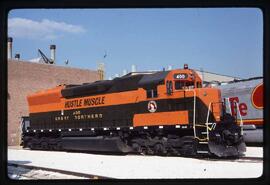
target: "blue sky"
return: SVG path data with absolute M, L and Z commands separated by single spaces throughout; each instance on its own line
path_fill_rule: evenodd
M 20 53 L 23 60 L 38 58 L 38 47 L 49 57 L 50 56 L 49 45 L 56 44 L 56 59 L 57 65 L 65 65 L 64 61 L 68 58 L 70 67 L 75 67 L 93 69 L 97 69 L 97 64 L 101 61 L 105 63 L 106 77 L 114 76 L 116 73 L 121 74 L 124 69 L 131 71 L 131 65 L 135 63 L 138 71 L 159 70 L 172 64 L 173 68 L 182 68 L 184 63 L 188 63 L 190 68 L 201 69 L 212 72 L 244 78 L 262 76 L 263 53 L 263 22 L 262 13 L 259 9 L 251 8 L 204 9 L 192 8 L 188 9 L 35 9 L 12 10 L 9 14 L 8 29 L 9 36 L 13 37 L 13 54 Z M 107 58 L 103 57 L 106 50 Z

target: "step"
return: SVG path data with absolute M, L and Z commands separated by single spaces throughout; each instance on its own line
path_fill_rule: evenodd
M 203 141 L 199 141 L 199 144 L 208 144 L 208 142 Z
M 208 153 L 210 152 L 206 151 L 197 151 L 197 153 L 209 154 Z

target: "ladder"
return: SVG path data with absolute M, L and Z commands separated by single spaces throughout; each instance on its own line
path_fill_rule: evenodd
M 193 126 L 194 138 L 198 140 L 198 144 L 197 151 L 198 154 L 209 154 L 208 144 L 209 138 L 209 130 L 214 129 L 212 128 L 216 125 L 208 122 L 210 114 L 210 111 L 212 103 L 210 103 L 208 109 L 207 120 L 205 124 L 200 124 L 196 123 L 196 91 L 192 89 L 187 90 L 189 91 L 193 91 L 194 100 L 193 103 Z M 211 124 L 211 128 L 209 127 Z
M 195 129 L 196 131 L 194 136 L 198 141 L 198 149 L 197 153 L 204 154 L 208 154 L 209 152 L 208 146 L 209 136 L 209 131 L 215 129 L 217 123 L 209 122 L 210 118 L 210 112 L 215 113 L 213 107 L 214 104 L 224 104 L 221 102 L 210 102 L 208 106 L 207 116 L 206 119 L 205 123 L 199 124 L 194 124 Z
M 199 140 L 199 146 L 203 145 L 207 146 L 208 145 L 209 137 L 209 131 L 215 129 L 216 123 L 213 123 L 209 122 L 210 114 L 210 112 L 215 113 L 213 109 L 213 104 L 221 104 L 226 107 L 226 101 L 222 102 L 211 102 L 209 103 L 207 116 L 205 124 L 195 124 L 194 122 L 194 127 L 197 132 L 193 132 L 195 133 L 194 137 Z M 240 133 L 243 137 L 243 122 L 242 117 L 240 111 L 238 101 L 237 103 L 236 101 L 232 103 L 235 103 L 236 111 L 239 116 L 240 125 L 241 129 L 241 133 Z M 203 149 L 198 150 L 197 153 L 209 153 L 208 151 L 208 147 L 202 147 Z M 204 129 L 196 129 L 196 127 L 197 127 L 206 128 Z M 228 104 L 231 111 L 231 109 L 230 103 Z M 237 115 L 236 115 L 235 118 L 237 122 Z M 230 110 L 230 114 L 232 114 L 232 110 L 231 112 Z M 233 114 L 232 116 L 234 116 Z

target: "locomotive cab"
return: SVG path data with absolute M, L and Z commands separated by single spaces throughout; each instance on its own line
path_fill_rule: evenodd
M 210 152 L 220 157 L 237 156 L 241 155 L 245 152 L 246 148 L 243 138 L 242 127 L 238 126 L 236 121 L 230 113 L 227 113 L 224 104 L 221 100 L 221 94 L 219 89 L 215 88 L 208 88 L 206 87 L 202 88 L 202 81 L 198 74 L 193 70 L 189 69 L 186 63 L 183 69 L 170 71 L 172 72 L 168 76 L 166 82 L 166 90 L 168 96 L 180 97 L 185 99 L 189 99 L 193 96 L 193 110 L 192 107 L 189 111 L 189 119 L 188 124 L 192 124 L 193 129 L 194 133 L 194 137 L 198 143 L 208 144 L 208 148 Z M 206 149 L 198 151 L 204 153 Z
M 174 70 L 172 72 L 169 76 L 168 74 L 168 80 L 166 81 L 167 93 L 168 94 L 170 95 L 172 91 L 176 91 L 183 90 L 201 88 L 202 86 L 202 80 L 194 70 L 189 69 L 187 64 L 185 64 L 184 67 L 184 69 Z

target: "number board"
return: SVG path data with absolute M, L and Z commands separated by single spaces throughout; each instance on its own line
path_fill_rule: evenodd
M 184 73 L 179 73 L 181 74 L 174 74 L 174 78 L 177 79 L 187 79 L 188 77 L 188 75 Z

